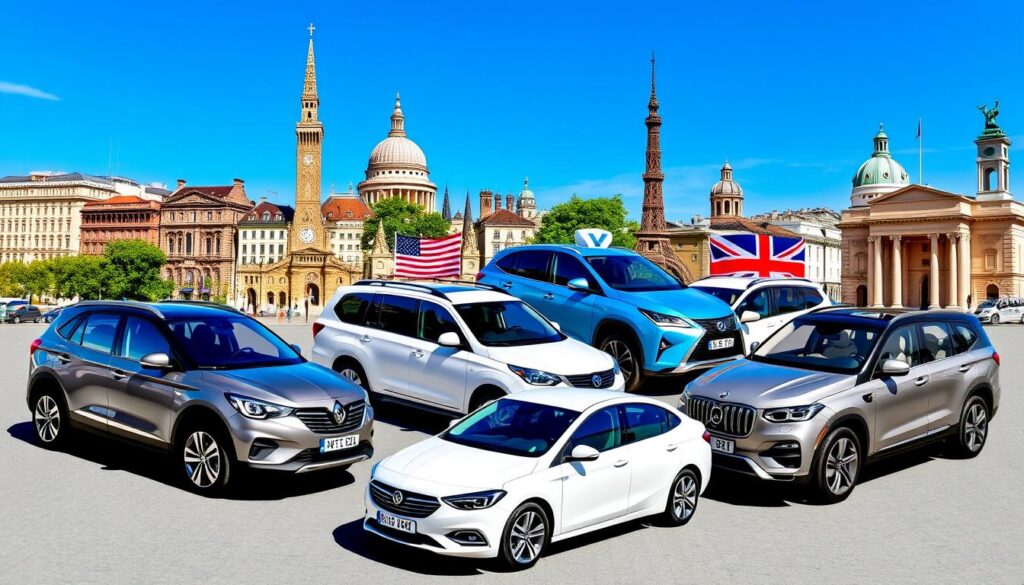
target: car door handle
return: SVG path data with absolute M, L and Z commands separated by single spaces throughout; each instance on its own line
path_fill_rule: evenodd
M 123 371 L 119 370 L 113 370 L 111 374 L 115 380 L 126 380 L 129 376 L 129 374 Z
M 958 372 L 964 373 L 970 370 L 971 369 L 971 365 L 963 365 L 958 368 Z
M 411 353 L 412 356 L 416 358 L 421 358 L 425 355 L 424 351 L 417 349 L 418 350 L 413 350 Z
M 368 343 L 373 339 L 367 335 L 363 335 L 360 339 L 361 342 L 364 343 Z
M 915 380 L 915 385 L 920 386 L 921 386 L 925 384 L 929 381 L 929 377 L 927 376 L 921 376 Z
M 666 446 L 666 451 L 672 452 L 676 450 L 678 448 L 678 444 L 670 444 Z
M 554 295 L 551 293 L 545 293 L 543 297 L 546 300 L 552 300 L 554 299 Z
M 63 353 L 54 353 L 53 355 L 62 363 L 66 363 L 70 362 L 72 358 L 69 354 Z
M 619 468 L 623 467 L 628 464 L 628 460 L 619 460 L 614 463 L 614 467 Z
M 862 395 L 862 397 L 863 401 L 864 399 L 864 402 L 869 403 L 873 402 L 873 393 L 869 393 Z
M 502 284 L 502 285 L 504 288 L 509 289 L 512 287 L 512 283 L 511 281 L 507 281 Z

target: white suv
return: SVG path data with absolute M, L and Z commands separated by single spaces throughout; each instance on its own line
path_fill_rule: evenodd
M 690 286 L 717 297 L 731 306 L 743 324 L 748 352 L 754 349 L 754 344 L 760 345 L 771 333 L 794 318 L 818 308 L 831 306 L 832 302 L 819 285 L 805 279 L 785 278 L 731 277 L 716 276 L 700 279 Z
M 451 413 L 466 413 L 497 397 L 523 390 L 542 387 L 568 387 L 624 390 L 624 379 L 614 359 L 602 351 L 567 337 L 529 305 L 491 286 L 476 284 L 443 284 L 371 280 L 340 288 L 313 326 L 314 340 L 313 359 L 366 389 L 376 399 L 412 403 L 420 407 Z

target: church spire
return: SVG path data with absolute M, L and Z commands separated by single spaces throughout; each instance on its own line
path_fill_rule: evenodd
M 451 212 L 448 189 L 446 184 L 445 188 L 441 213 L 443 218 L 447 221 L 451 221 Z
M 469 254 L 478 253 L 478 248 L 476 235 L 473 224 L 470 196 L 470 192 L 467 190 L 465 205 L 465 209 L 463 217 L 462 238 L 462 253 L 464 258 Z
M 317 112 L 319 103 L 316 81 L 316 72 L 313 40 L 312 36 L 315 28 L 311 22 L 308 28 L 310 36 L 309 40 L 303 90 L 301 98 L 302 109 L 301 118 L 301 122 L 306 123 L 313 123 L 318 122 Z
M 391 131 L 389 132 L 389 136 L 406 136 L 406 133 L 404 129 L 404 115 L 401 108 L 400 97 L 399 92 L 396 92 L 395 104 L 393 112 L 391 116 Z

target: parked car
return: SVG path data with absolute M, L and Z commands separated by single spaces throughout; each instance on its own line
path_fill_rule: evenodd
M 565 334 L 610 353 L 616 360 L 626 379 L 626 391 L 638 389 L 645 376 L 679 374 L 695 369 L 710 367 L 740 357 L 743 352 L 741 331 L 730 307 L 719 299 L 683 284 L 653 263 L 634 252 L 626 249 L 575 245 L 526 245 L 507 249 L 497 253 L 478 276 L 480 282 L 499 287 L 524 300 L 550 320 L 558 322 Z
M 850 495 L 866 462 L 938 439 L 948 439 L 953 448 L 966 458 L 978 455 L 986 443 L 990 421 L 998 408 L 1001 393 L 998 374 L 1000 359 L 975 316 L 949 311 L 911 312 L 833 307 L 801 316 L 780 328 L 744 360 L 713 369 L 686 386 L 679 409 L 708 426 L 716 466 L 769 480 L 809 482 L 824 501 L 837 503 Z
M 831 301 L 819 285 L 805 279 L 789 278 L 721 277 L 706 277 L 694 282 L 690 286 L 717 297 L 731 306 L 743 325 L 748 352 L 763 342 L 774 330 L 800 315 L 816 309 L 832 305 Z
M 492 402 L 453 424 L 450 429 L 384 459 L 373 467 L 365 496 L 364 529 L 386 539 L 444 555 L 500 559 L 513 570 L 535 565 L 550 543 L 642 517 L 660 514 L 667 525 L 685 525 L 693 516 L 710 476 L 711 456 L 704 427 L 656 400 L 605 391 L 547 389 L 521 393 Z
M 997 299 L 988 299 L 980 303 L 976 308 L 974 313 L 982 323 L 989 323 L 993 324 L 1006 323 L 1024 323 L 1024 299 L 1017 297 L 1004 297 Z
M 370 280 L 339 289 L 314 324 L 313 359 L 366 389 L 373 397 L 461 415 L 503 395 L 545 387 L 623 390 L 625 380 L 613 359 L 601 351 L 567 337 L 554 325 L 521 300 L 486 285 L 462 284 L 410 283 Z
M 63 309 L 62 307 L 57 307 L 47 312 L 42 314 L 42 318 L 44 322 L 48 323 L 52 323 L 59 315 Z
M 37 323 L 41 320 L 42 316 L 39 308 L 33 305 L 25 304 L 16 304 L 11 308 L 12 303 L 19 303 L 14 301 L 8 304 L 6 313 L 4 317 L 4 321 L 10 323 L 21 323 L 30 321 Z
M 296 346 L 290 346 L 257 321 L 230 310 L 192 304 L 85 301 L 65 309 L 43 335 L 31 344 L 27 401 L 33 417 L 36 438 L 46 448 L 66 444 L 73 429 L 97 431 L 172 452 L 175 474 L 187 487 L 203 494 L 221 491 L 233 477 L 236 465 L 301 473 L 333 467 L 345 467 L 372 456 L 372 413 L 363 390 L 326 369 L 304 360 Z

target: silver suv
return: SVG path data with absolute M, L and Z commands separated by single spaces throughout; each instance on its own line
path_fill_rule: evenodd
M 372 456 L 372 413 L 364 391 L 331 371 L 303 359 L 297 346 L 290 346 L 256 320 L 212 304 L 173 302 L 150 304 L 128 302 L 82 302 L 67 308 L 31 347 L 27 398 L 38 442 L 53 449 L 67 442 L 74 429 L 98 431 L 171 452 L 176 473 L 186 486 L 200 493 L 218 492 L 228 484 L 236 465 L 301 473 L 326 468 L 345 467 Z
M 951 312 L 893 312 L 835 307 L 804 315 L 785 325 L 744 360 L 712 369 L 686 386 L 679 407 L 691 417 L 704 422 L 711 435 L 715 466 L 769 480 L 798 480 L 809 482 L 826 502 L 842 501 L 852 492 L 863 467 L 869 460 L 938 439 L 947 439 L 963 457 L 973 457 L 983 449 L 988 433 L 988 423 L 999 406 L 1000 390 L 998 375 L 999 357 L 975 316 Z

